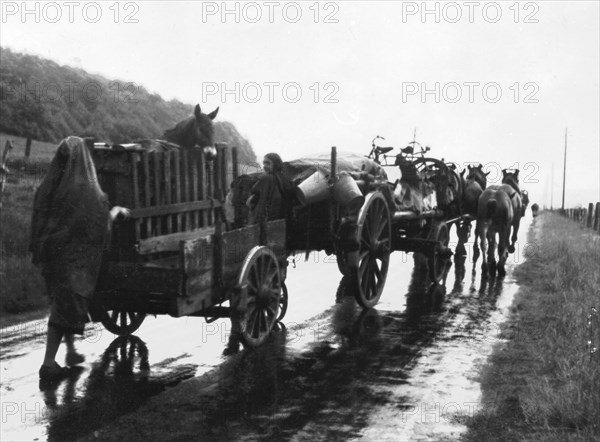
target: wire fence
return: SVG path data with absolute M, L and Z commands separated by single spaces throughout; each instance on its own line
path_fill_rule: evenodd
M 591 229 L 596 232 L 600 233 L 600 202 L 593 203 L 589 202 L 588 207 L 580 207 L 564 209 L 559 209 L 558 213 L 578 223 L 583 227 Z

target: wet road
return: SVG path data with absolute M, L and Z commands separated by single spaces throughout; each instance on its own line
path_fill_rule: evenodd
M 315 253 L 305 263 L 302 256 L 288 272 L 289 308 L 283 324 L 266 345 L 253 351 L 244 351 L 226 361 L 222 354 L 230 329 L 228 319 L 208 324 L 201 318 L 148 317 L 132 338 L 117 338 L 99 325 L 89 328 L 84 339 L 77 342 L 78 350 L 87 357 L 80 370 L 55 388 L 40 390 L 37 371 L 43 358 L 46 320 L 33 321 L 2 330 L 0 366 L 2 421 L 0 440 L 73 440 L 101 428 L 182 380 L 218 370 L 219 386 L 199 398 L 205 418 L 197 434 L 249 440 L 264 438 L 299 440 L 353 439 L 376 440 L 455 440 L 464 429 L 464 418 L 477 411 L 480 392 L 477 375 L 495 343 L 502 341 L 500 330 L 517 289 L 511 270 L 524 259 L 525 237 L 531 219 L 523 219 L 516 253 L 508 258 L 506 278 L 482 280 L 478 264 L 476 275 L 471 275 L 471 258 L 450 267 L 444 287 L 430 284 L 425 263 L 411 254 L 393 253 L 386 286 L 378 307 L 363 313 L 352 298 L 344 297 L 344 286 L 334 261 Z M 62 346 L 57 360 L 65 356 Z

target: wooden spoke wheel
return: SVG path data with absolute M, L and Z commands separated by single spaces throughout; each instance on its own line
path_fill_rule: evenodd
M 370 308 L 376 305 L 383 291 L 387 275 L 391 250 L 391 217 L 387 202 L 382 194 L 377 191 L 367 195 L 365 202 L 359 213 L 357 225 L 357 234 L 359 245 L 357 268 L 351 270 L 351 282 L 357 302 L 364 308 Z
M 121 336 L 126 336 L 131 334 L 139 328 L 145 319 L 146 313 L 142 312 L 136 312 L 118 308 L 114 309 L 104 310 L 104 314 L 101 321 L 105 328 L 114 334 Z
M 443 280 L 447 267 L 449 261 L 452 254 L 448 247 L 449 241 L 449 230 L 447 224 L 442 221 L 434 221 L 432 228 L 428 237 L 428 239 L 436 241 L 433 250 L 428 257 L 429 273 L 430 279 L 438 285 Z
M 279 300 L 279 314 L 277 318 L 278 322 L 282 320 L 284 317 L 287 311 L 288 305 L 288 292 L 286 284 L 283 281 L 281 284 L 281 294 Z
M 255 347 L 265 342 L 279 316 L 280 304 L 283 290 L 280 271 L 276 256 L 267 246 L 256 246 L 249 252 L 244 261 L 238 282 L 241 292 L 242 300 L 245 300 L 245 307 L 240 318 L 240 338 L 245 345 Z
M 414 164 L 417 171 L 420 175 L 432 177 L 433 176 L 442 174 L 447 175 L 448 173 L 448 166 L 443 162 L 439 160 L 431 158 L 419 158 L 414 160 L 413 164 Z

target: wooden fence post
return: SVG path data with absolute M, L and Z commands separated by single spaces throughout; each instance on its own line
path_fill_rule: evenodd
M 2 207 L 2 197 L 7 175 L 8 175 L 9 171 L 6 165 L 10 151 L 13 147 L 11 141 L 7 140 L 5 146 L 4 151 L 2 157 L 2 161 L 0 165 L 0 211 Z
M 594 205 L 593 203 L 589 203 L 588 208 L 587 216 L 587 220 L 586 224 L 587 228 L 592 228 L 593 223 Z
M 31 135 L 30 137 L 29 135 L 26 140 L 25 153 L 25 159 L 29 159 L 31 151 L 32 139 Z

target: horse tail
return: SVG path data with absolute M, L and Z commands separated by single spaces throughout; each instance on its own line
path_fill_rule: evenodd
M 488 199 L 486 210 L 486 216 L 489 218 L 491 218 L 496 210 L 497 205 L 497 201 L 494 199 L 490 199 L 489 201 Z

